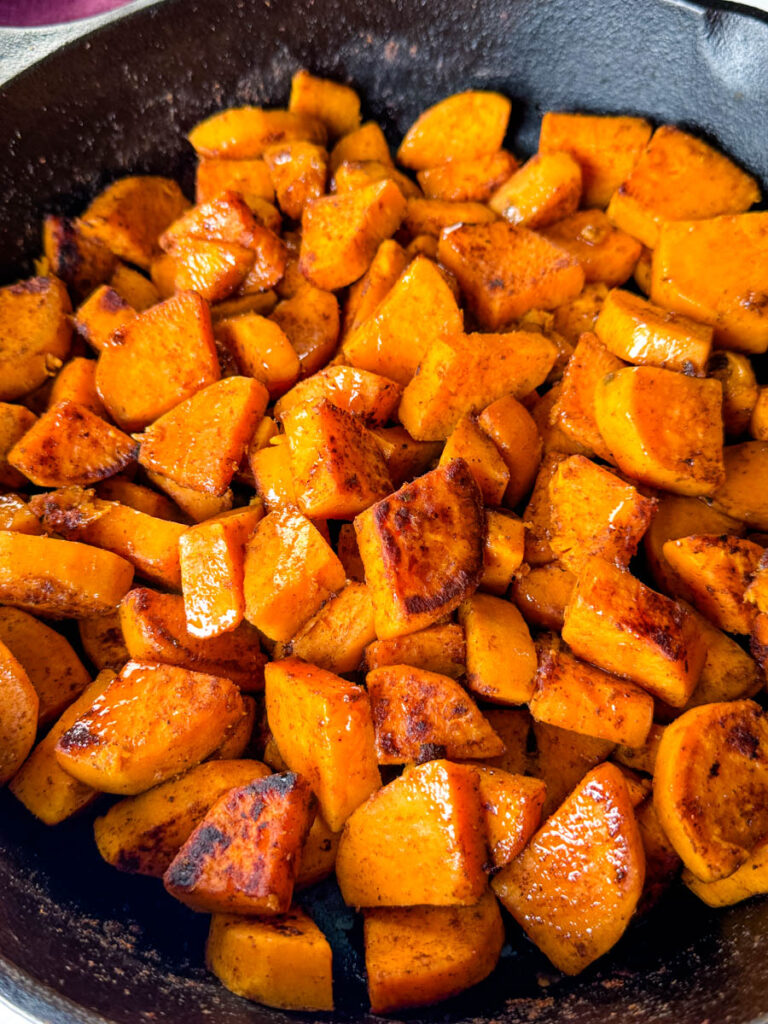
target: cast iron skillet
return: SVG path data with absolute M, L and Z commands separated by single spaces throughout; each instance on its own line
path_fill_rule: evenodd
M 4 281 L 30 271 L 43 211 L 75 212 L 104 183 L 127 172 L 163 172 L 191 182 L 192 159 L 183 133 L 199 119 L 226 104 L 286 102 L 290 75 L 299 66 L 356 83 L 364 98 L 366 114 L 383 123 L 393 144 L 421 109 L 447 94 L 466 87 L 497 88 L 515 99 L 511 140 L 518 153 L 535 150 L 540 114 L 546 108 L 638 113 L 687 126 L 714 139 L 768 186 L 768 17 L 736 9 L 705 9 L 683 0 L 170 0 L 112 24 L 58 52 L 0 89 L 0 251 Z M 8 793 L 0 795 L 0 995 L 35 1020 L 67 1024 L 209 1024 L 272 1024 L 297 1018 L 241 1001 L 221 988 L 201 965 L 207 920 L 166 897 L 157 881 L 121 875 L 101 862 L 91 839 L 91 816 L 50 829 L 34 821 Z M 582 1024 L 615 1020 L 628 1024 L 740 1024 L 768 1020 L 768 901 L 759 901 L 711 913 L 681 888 L 646 920 L 634 926 L 614 951 L 575 981 L 560 977 L 514 927 L 496 974 L 481 986 L 438 1009 L 404 1016 L 408 1019 L 517 1024 Z M 322 883 L 306 899 L 333 946 L 339 1019 L 366 1018 L 360 926 L 331 883 Z

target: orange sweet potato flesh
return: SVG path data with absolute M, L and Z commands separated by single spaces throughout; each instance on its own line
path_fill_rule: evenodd
M 293 296 L 278 303 L 270 317 L 282 329 L 294 347 L 300 363 L 300 376 L 304 378 L 320 370 L 335 354 L 340 328 L 339 306 L 334 294 L 306 284 Z
M 82 297 L 88 296 L 96 287 L 109 280 L 116 264 L 116 258 L 110 250 L 96 239 L 83 234 L 78 222 L 61 216 L 49 215 L 44 218 L 43 231 L 43 253 L 49 264 L 50 272 L 72 289 L 73 293 Z
M 513 861 L 522 851 L 530 838 L 540 825 L 546 790 L 545 783 L 539 779 L 510 773 L 496 767 L 477 765 L 476 770 L 479 778 L 480 796 L 483 807 L 488 844 L 493 868 L 500 868 Z
M 476 420 L 470 415 L 465 415 L 459 420 L 446 442 L 439 463 L 444 465 L 456 458 L 462 458 L 467 463 L 481 491 L 485 506 L 497 506 L 501 504 L 510 478 L 510 472 L 499 450 L 494 443 L 478 425 Z
M 265 110 L 259 107 L 248 106 L 227 109 L 213 115 L 194 127 L 188 137 L 198 154 L 205 157 L 224 157 L 231 160 L 260 158 L 269 145 L 299 139 L 305 139 L 322 144 L 326 143 L 327 133 L 324 124 L 315 117 L 294 111 L 280 110 Z
M 404 249 L 394 239 L 386 239 L 380 245 L 366 273 L 349 288 L 345 309 L 343 336 L 349 334 L 374 313 L 375 309 L 394 285 L 408 264 L 408 258 Z
M 328 154 L 323 147 L 306 141 L 294 141 L 271 146 L 264 152 L 264 160 L 268 167 L 279 207 L 285 215 L 293 220 L 300 220 L 304 208 L 307 203 L 323 195 L 326 186 Z
M 536 229 L 543 228 L 574 213 L 578 207 L 581 196 L 582 182 L 581 168 L 576 160 L 566 152 L 554 152 L 546 154 L 536 154 L 517 170 L 498 188 L 489 201 L 489 207 L 510 223 Z
M 254 253 L 249 249 L 237 244 L 193 238 L 184 238 L 171 246 L 163 257 L 153 263 L 152 276 L 159 290 L 164 296 L 179 292 L 193 291 L 210 303 L 220 302 L 229 297 L 246 282 L 254 266 Z M 168 273 L 168 282 L 166 287 L 160 274 Z M 263 286 L 268 287 L 274 280 Z
M 602 282 L 611 287 L 624 284 L 631 275 L 641 254 L 642 245 L 629 235 L 613 226 L 608 218 L 601 210 L 589 209 L 577 211 L 542 230 L 545 237 L 568 252 L 578 260 L 584 270 L 586 283 Z
M 689 710 L 666 728 L 659 747 L 654 769 L 654 805 L 663 829 L 688 870 L 704 882 L 715 881 L 732 874 L 745 862 L 756 845 L 768 833 L 768 802 L 765 795 L 768 782 L 768 726 L 763 709 L 751 700 L 709 704 Z
M 72 309 L 65 285 L 55 278 L 36 277 L 0 289 L 0 401 L 15 401 L 41 385 L 58 370 L 69 353 L 72 330 L 68 315 Z
M 519 610 L 511 602 L 486 594 L 477 593 L 467 598 L 458 609 L 459 620 L 465 630 L 466 646 L 467 687 L 485 700 L 505 704 L 518 704 L 527 702 L 532 695 L 536 670 L 536 653 L 530 634 Z
M 399 163 L 416 171 L 444 164 L 455 158 L 472 159 L 496 152 L 501 146 L 506 130 L 511 108 L 510 101 L 498 93 L 472 90 L 452 95 L 425 110 L 409 129 L 398 150 L 397 157 Z
M 530 733 L 527 738 L 528 753 L 524 763 L 524 770 L 545 782 L 547 791 L 542 816 L 544 821 L 559 808 L 565 799 L 593 768 L 608 759 L 616 745 L 611 741 L 578 733 L 546 723 L 533 720 Z
M 297 504 L 296 495 L 290 460 L 290 448 L 284 435 L 278 435 L 273 438 L 276 443 L 270 443 L 259 449 L 249 452 L 248 460 L 257 493 L 270 513 L 290 506 L 295 508 Z
M 487 884 L 484 872 L 485 840 L 477 774 L 471 766 L 437 759 L 410 769 L 373 795 L 352 814 L 346 824 L 337 855 L 336 874 L 343 898 L 349 906 L 472 906 L 482 897 Z
M 114 333 L 136 317 L 137 311 L 129 304 L 112 288 L 103 284 L 93 292 L 84 303 L 78 307 L 73 319 L 73 324 L 77 334 L 81 337 L 93 348 L 100 351 L 108 345 Z
M 163 876 L 165 890 L 194 910 L 209 913 L 240 913 L 267 916 L 284 913 L 289 909 L 300 856 L 315 813 L 315 803 L 308 781 L 290 771 L 262 778 L 232 789 L 217 800 L 183 845 Z
M 484 568 L 479 586 L 479 590 L 499 596 L 504 596 L 523 562 L 525 546 L 525 524 L 514 516 L 502 511 L 491 509 L 486 511 L 487 533 L 484 554 Z
M 360 100 L 355 90 L 350 86 L 327 79 L 314 76 L 307 70 L 301 69 L 294 74 L 291 81 L 291 90 L 288 110 L 315 117 L 324 122 L 331 136 L 344 136 L 360 128 Z
M 433 470 L 362 513 L 355 521 L 358 543 L 373 604 L 378 639 L 386 639 L 425 628 L 457 607 L 478 585 L 483 569 L 484 516 L 480 492 L 466 464 L 461 460 L 455 460 L 446 466 Z
M 138 312 L 142 312 L 160 301 L 159 293 L 151 281 L 140 272 L 118 261 L 116 266 L 109 280 L 110 287 L 127 303 Z
M 98 671 L 109 670 L 116 672 L 130 659 L 123 637 L 118 612 L 116 608 L 111 613 L 81 618 L 78 622 L 78 632 L 81 645 L 88 660 Z
M 263 689 L 265 657 L 262 653 L 257 632 L 249 624 L 242 624 L 232 631 L 218 637 L 198 638 L 188 631 L 183 598 L 179 595 L 161 593 L 145 588 L 133 588 L 120 603 L 120 621 L 126 645 L 131 658 L 136 661 L 164 663 L 195 671 L 232 679 L 243 691 L 258 691 Z
M 613 461 L 613 457 L 598 427 L 595 410 L 595 395 L 598 383 L 608 374 L 620 370 L 625 364 L 605 347 L 595 334 L 590 331 L 581 334 L 575 349 L 567 364 L 563 378 L 562 387 L 551 413 L 552 420 L 570 439 L 606 461 Z
M 71 401 L 85 407 L 98 416 L 104 416 L 105 410 L 96 390 L 95 381 L 96 360 L 82 357 L 77 357 L 70 360 L 62 369 L 53 381 L 48 406 L 49 410 L 64 401 Z
M 205 386 L 218 380 L 220 375 L 209 311 L 205 301 L 193 292 L 179 294 L 153 307 L 124 326 L 100 354 L 96 376 L 97 390 L 112 418 L 126 431 L 139 430 Z
M 442 231 L 460 224 L 482 224 L 494 222 L 497 218 L 495 213 L 483 204 L 471 202 L 455 202 L 416 197 L 408 199 L 406 214 L 403 221 L 403 230 L 415 238 L 426 236 L 439 238 Z
M 358 671 L 365 649 L 375 638 L 372 603 L 365 583 L 351 581 L 327 601 L 313 618 L 309 620 L 287 644 L 277 645 L 274 654 L 275 659 L 293 656 L 334 673 L 343 674 Z
M 458 760 L 499 756 L 503 751 L 504 745 L 465 690 L 453 678 L 405 665 L 377 668 L 366 675 L 366 686 L 370 697 L 376 736 L 377 757 L 380 764 L 418 763 L 445 757 Z
M 394 381 L 375 373 L 349 366 L 337 365 L 324 368 L 296 385 L 275 404 L 275 416 L 281 420 L 285 413 L 298 404 L 326 399 L 338 408 L 357 416 L 368 426 L 382 426 L 390 419 L 400 400 L 401 389 Z
M 551 522 L 551 504 L 549 494 L 549 484 L 559 464 L 567 457 L 565 453 L 554 451 L 543 456 L 531 495 L 525 508 L 523 518 L 527 525 L 525 539 L 525 562 L 534 567 L 544 565 L 555 560 L 555 556 L 549 544 L 548 537 Z
M 496 966 L 504 940 L 504 928 L 497 902 L 492 893 L 486 892 L 476 905 L 464 907 L 435 907 L 379 908 L 366 910 L 364 924 L 366 968 L 371 1009 L 374 1014 L 387 1014 L 411 1007 L 426 1006 L 451 997 L 483 980 Z
M 487 202 L 493 193 L 519 166 L 517 159 L 508 151 L 501 149 L 496 152 L 470 159 L 454 159 L 442 165 L 425 169 L 416 174 L 426 198 L 461 202 L 466 201 Z
M 198 204 L 210 201 L 224 190 L 239 192 L 250 207 L 254 200 L 262 199 L 272 203 L 274 199 L 274 191 L 267 166 L 261 158 L 237 160 L 211 158 L 199 160 L 195 177 L 196 188 L 195 199 Z
M 409 666 L 457 679 L 464 675 L 466 656 L 464 632 L 460 626 L 452 623 L 436 625 L 408 635 L 372 642 L 366 649 L 366 665 L 369 671 L 389 666 Z
M 97 486 L 96 491 L 99 497 L 109 501 L 115 501 L 156 518 L 177 522 L 183 521 L 184 517 L 181 511 L 172 501 L 161 494 L 144 485 L 135 483 L 122 476 L 116 476 L 103 481 Z
M 246 313 L 217 321 L 215 328 L 216 339 L 233 358 L 239 370 L 245 377 L 254 377 L 266 387 L 271 399 L 278 398 L 294 384 L 299 377 L 300 367 L 298 355 L 287 337 L 278 324 L 256 313 Z
M 345 135 L 336 142 L 330 154 L 330 168 L 333 173 L 342 163 L 352 161 L 374 161 L 393 164 L 386 139 L 380 126 L 375 121 L 369 121 Z
M 509 479 L 502 502 L 508 507 L 514 508 L 530 491 L 541 461 L 542 443 L 536 424 L 528 411 L 513 395 L 509 394 L 499 398 L 483 409 L 478 418 L 478 425 L 495 443 L 509 471 Z
M 78 780 L 100 791 L 129 795 L 142 792 L 198 763 L 215 751 L 245 711 L 237 687 L 229 680 L 167 665 L 129 662 L 93 703 L 59 739 L 56 748 L 56 756 L 62 768 Z
M 0 641 L 0 786 L 9 781 L 23 764 L 34 743 L 37 729 L 39 698 L 23 667 L 4 644 Z
M 16 444 L 31 428 L 36 422 L 37 418 L 30 410 L 23 406 L 10 403 L 0 403 L 0 487 L 15 488 L 24 487 L 26 480 L 25 475 L 21 473 L 10 465 L 7 460 L 8 454 Z
M 441 442 L 415 441 L 403 426 L 375 428 L 371 430 L 382 449 L 393 486 L 398 487 L 407 481 L 424 473 L 440 455 Z
M 329 672 L 294 658 L 270 662 L 266 670 L 266 707 L 269 726 L 285 763 L 308 780 L 319 802 L 323 817 L 333 832 L 339 831 L 349 817 L 381 785 L 374 744 L 374 731 L 369 699 L 365 690 Z
M 749 429 L 753 437 L 758 437 L 750 422 L 754 418 L 760 395 L 754 367 L 749 356 L 745 354 L 722 350 L 715 353 L 708 361 L 706 368 L 707 373 L 720 381 L 723 388 L 723 419 L 726 436 L 740 437 Z
M 643 772 L 653 776 L 655 769 L 655 764 L 659 746 L 666 726 L 654 723 L 651 728 L 644 744 L 638 748 L 629 748 L 619 745 L 614 751 L 612 757 L 615 761 L 637 772 Z
M 577 577 L 558 562 L 552 562 L 546 565 L 531 568 L 527 573 L 520 573 L 513 583 L 511 595 L 526 621 L 531 625 L 540 628 L 559 631 L 563 626 L 565 611 Z
M 768 443 L 763 441 L 749 441 L 739 444 L 726 446 L 724 450 L 725 482 L 715 493 L 712 500 L 713 507 L 722 513 L 742 521 L 753 530 L 768 531 L 768 491 L 765 486 L 768 479 Z

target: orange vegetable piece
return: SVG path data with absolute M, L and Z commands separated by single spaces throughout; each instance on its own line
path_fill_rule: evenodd
M 483 409 L 478 418 L 478 425 L 494 442 L 509 472 L 509 479 L 502 502 L 508 507 L 515 507 L 530 492 L 541 461 L 542 444 L 538 429 L 528 410 L 510 393 L 499 398 Z
M 99 484 L 96 489 L 98 496 L 106 500 L 115 501 L 157 518 L 178 522 L 184 520 L 181 511 L 169 499 L 148 487 L 135 483 L 120 476 L 115 476 Z
M 305 141 L 292 141 L 270 146 L 264 152 L 264 160 L 268 168 L 279 206 L 283 214 L 294 220 L 300 220 L 305 204 L 324 195 L 326 184 L 328 154 L 324 148 L 313 143 Z
M 109 249 L 96 239 L 84 234 L 78 222 L 61 216 L 47 215 L 43 224 L 43 253 L 48 262 L 50 273 L 66 284 L 77 296 L 87 296 L 98 286 L 109 280 L 116 263 L 115 257 Z
M 458 202 L 414 197 L 408 199 L 407 208 L 402 227 L 413 236 L 432 236 L 439 238 L 442 231 L 461 224 L 481 224 L 494 222 L 497 218 L 495 213 L 482 203 L 466 202 Z
M 608 759 L 616 745 L 611 741 L 582 734 L 546 723 L 533 720 L 531 724 L 531 732 L 527 739 L 529 751 L 524 763 L 526 773 L 545 781 L 547 793 L 542 815 L 546 820 L 593 768 Z
M 288 506 L 297 507 L 297 502 L 290 460 L 290 450 L 285 435 L 278 435 L 274 440 L 279 443 L 269 444 L 258 450 L 249 454 L 249 463 L 256 489 L 268 512 L 273 512 Z
M 469 159 L 454 159 L 442 165 L 420 170 L 417 176 L 420 185 L 427 198 L 459 202 L 487 202 L 493 193 L 519 166 L 517 159 L 508 151 L 501 149 L 496 152 Z
M 7 456 L 17 443 L 32 427 L 37 422 L 37 418 L 30 410 L 23 406 L 9 403 L 0 402 L 0 486 L 11 488 L 23 487 L 26 482 L 26 476 L 8 463 Z
M 54 378 L 50 393 L 48 405 L 49 410 L 65 401 L 71 401 L 88 409 L 97 416 L 104 416 L 105 410 L 96 390 L 95 381 L 96 360 L 76 356 L 63 366 L 58 375 Z
M 423 473 L 434 464 L 440 453 L 442 446 L 440 441 L 415 441 L 402 425 L 385 428 L 373 428 L 371 432 L 381 447 L 393 486 L 397 487 Z
M 300 369 L 299 358 L 289 339 L 278 324 L 256 313 L 247 313 L 228 318 L 220 319 L 215 326 L 215 337 L 233 357 L 239 370 L 244 376 L 256 378 L 268 389 L 270 399 L 277 398 L 285 392 L 298 380 Z
M 485 765 L 475 765 L 479 780 L 480 797 L 484 812 L 488 843 L 493 867 L 500 868 L 513 861 L 522 851 L 530 838 L 539 826 L 547 788 L 541 780 L 510 773 L 498 768 Z
M 275 416 L 282 420 L 286 413 L 298 405 L 327 400 L 339 409 L 359 417 L 368 426 L 381 426 L 391 418 L 400 400 L 401 388 L 394 382 L 385 377 L 350 366 L 338 365 L 324 368 L 298 384 L 280 399 L 275 406 Z
M 545 227 L 574 213 L 578 207 L 582 189 L 581 169 L 577 161 L 565 151 L 534 155 L 494 192 L 489 201 L 489 207 L 510 223 L 536 229 Z
M 336 169 L 333 176 L 330 189 L 332 193 L 343 194 L 383 180 L 389 180 L 397 186 L 404 198 L 421 197 L 422 193 L 418 187 L 409 177 L 395 169 L 389 161 L 365 160 L 367 161 L 344 161 Z
M 36 516 L 32 513 L 27 504 L 22 498 L 15 494 L 0 495 L 0 531 L 6 531 L 37 535 L 42 534 L 42 529 Z
M 267 110 L 251 106 L 223 110 L 211 116 L 194 127 L 188 137 L 198 154 L 204 157 L 224 157 L 231 160 L 254 159 L 261 157 L 268 146 L 278 143 L 304 139 L 324 145 L 327 139 L 326 126 L 315 117 L 294 111 L 280 110 Z
M 37 729 L 39 698 L 23 667 L 4 644 L 0 641 L 0 786 L 9 781 L 22 766 L 34 743 Z
M 551 562 L 545 565 L 530 568 L 528 572 L 519 574 L 512 585 L 511 596 L 526 621 L 531 625 L 539 628 L 561 631 L 564 621 L 565 609 L 569 601 L 577 578 L 559 562 Z
M 536 652 L 527 627 L 518 609 L 511 602 L 486 594 L 475 594 L 465 600 L 459 608 L 459 620 L 465 631 L 466 645 L 467 687 L 486 700 L 507 704 L 520 704 L 529 700 L 533 692 L 536 669 Z
M 158 473 L 145 469 L 144 474 L 152 484 L 171 498 L 187 518 L 195 522 L 202 522 L 232 508 L 233 504 L 233 495 L 230 489 L 219 497 L 210 495 L 185 487 Z
M 486 510 L 487 533 L 484 552 L 484 565 L 479 590 L 500 596 L 505 594 L 523 561 L 525 545 L 525 524 L 510 514 L 497 510 Z
M 720 512 L 742 521 L 754 530 L 768 531 L 768 444 L 761 441 L 751 441 L 740 444 L 726 446 L 724 450 L 725 482 L 713 495 L 712 504 Z
M 640 243 L 629 235 L 613 226 L 607 216 L 600 209 L 589 209 L 575 212 L 542 230 L 544 236 L 576 258 L 584 269 L 586 283 L 603 282 L 610 287 L 624 284 L 631 275 L 639 259 L 642 247 Z
M 199 160 L 196 173 L 196 190 L 195 199 L 197 204 L 209 202 L 223 191 L 228 190 L 240 193 L 250 208 L 254 199 L 261 199 L 270 202 L 274 202 L 274 190 L 267 166 L 263 159 L 250 159 L 238 160 L 212 158 Z
M 139 271 L 129 267 L 119 261 L 116 266 L 109 280 L 110 287 L 127 303 L 139 313 L 160 301 L 160 297 L 153 283 Z
M 225 299 L 246 282 L 254 264 L 254 253 L 249 249 L 236 244 L 192 238 L 184 238 L 170 248 L 161 265 L 168 276 L 168 287 L 157 286 L 165 296 L 181 292 L 195 292 L 209 302 L 217 302 Z M 157 279 L 157 265 L 153 263 L 153 279 Z
M 513 774 L 521 774 L 529 769 L 528 743 L 530 738 L 532 722 L 530 714 L 527 708 L 512 709 L 508 708 L 488 708 L 485 713 L 493 728 L 502 739 L 505 745 L 505 752 L 497 758 L 487 760 L 484 764 Z
M 340 329 L 339 307 L 336 298 L 329 292 L 306 285 L 293 296 L 278 303 L 270 317 L 280 327 L 289 339 L 295 350 L 300 362 L 300 377 L 307 377 L 321 369 L 335 353 Z
M 552 419 L 568 438 L 607 461 L 614 460 L 598 428 L 595 410 L 595 395 L 598 384 L 607 375 L 621 369 L 625 364 L 608 350 L 592 332 L 586 332 L 580 336 L 577 346 L 566 367 L 559 396 L 552 410 Z
M 751 413 L 749 428 L 752 437 L 757 440 L 762 441 L 768 441 L 768 387 L 761 387 L 759 391 L 758 396 Z
M 555 451 L 543 456 L 535 482 L 534 487 L 524 511 L 523 518 L 527 525 L 526 529 L 524 557 L 529 566 L 541 566 L 555 560 L 555 556 L 549 544 L 548 535 L 551 522 L 551 503 L 549 493 L 549 484 L 559 463 L 567 457 L 564 453 Z
M 466 650 L 463 628 L 455 624 L 448 623 L 435 625 L 408 635 L 371 642 L 366 650 L 365 660 L 369 671 L 389 666 L 411 666 L 458 680 L 465 674 Z
M 306 70 L 301 69 L 292 76 L 289 110 L 321 120 L 326 126 L 331 137 L 344 136 L 360 127 L 360 100 L 354 89 L 349 86 L 327 79 L 314 76 Z
M 636 748 L 631 748 L 619 745 L 613 753 L 613 759 L 625 766 L 633 770 L 653 775 L 655 770 L 655 764 L 659 746 L 666 727 L 667 726 L 654 723 L 651 728 L 643 745 Z
M 88 660 L 98 671 L 109 670 L 116 672 L 130 659 L 122 634 L 118 610 L 114 609 L 111 613 L 83 618 L 78 621 L 78 632 L 81 645 Z
M 408 264 L 408 258 L 402 247 L 392 239 L 386 239 L 379 246 L 368 269 L 361 279 L 350 286 L 345 309 L 343 335 L 347 336 L 364 322 L 372 314 L 394 285 Z
M 392 164 L 392 160 L 387 142 L 381 127 L 375 122 L 369 121 L 340 138 L 333 147 L 330 156 L 330 169 L 333 174 L 342 163 L 353 161 L 373 161 Z
M 137 317 L 137 312 L 111 286 L 101 284 L 78 308 L 74 316 L 73 323 L 76 332 L 93 348 L 100 351 L 108 346 L 114 334 Z
M 592 331 L 608 289 L 603 282 L 587 283 L 577 297 L 555 309 L 552 314 L 553 318 L 552 327 L 566 340 L 575 346 L 583 333 Z
M 505 135 L 511 108 L 510 100 L 498 93 L 485 91 L 466 91 L 452 95 L 428 108 L 408 130 L 397 152 L 398 162 L 409 168 L 420 170 L 441 165 L 455 158 L 472 159 L 496 152 L 500 148 Z
M 12 401 L 25 395 L 42 385 L 48 378 L 56 373 L 69 353 L 72 330 L 68 315 L 72 309 L 65 285 L 55 278 L 35 277 L 0 289 L 0 401 Z
M 718 351 L 711 356 L 706 365 L 706 374 L 720 380 L 723 390 L 723 418 L 726 435 L 739 437 L 749 428 L 752 415 L 758 400 L 759 390 L 752 361 L 748 355 L 729 351 Z
M 714 882 L 703 882 L 689 871 L 685 869 L 682 879 L 686 886 L 710 907 L 719 907 L 728 906 L 756 895 L 763 895 L 768 889 L 768 842 L 764 840 L 756 846 L 748 859 L 732 875 Z
M 484 503 L 491 506 L 501 505 L 510 476 L 510 472 L 498 448 L 471 416 L 465 415 L 460 419 L 447 439 L 439 464 L 444 465 L 457 458 L 462 458 L 467 464 L 481 491 Z
M 277 660 L 291 656 L 299 658 L 327 671 L 342 674 L 356 672 L 360 666 L 365 649 L 375 638 L 372 604 L 365 583 L 351 581 L 327 601 L 314 617 L 310 619 L 288 643 L 277 645 L 273 656 Z

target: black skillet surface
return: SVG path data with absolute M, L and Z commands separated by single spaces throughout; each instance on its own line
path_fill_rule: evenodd
M 76 212 L 103 183 L 128 172 L 156 172 L 191 180 L 191 153 L 182 135 L 195 121 L 226 104 L 286 102 L 291 73 L 300 66 L 355 83 L 364 97 L 366 114 L 383 123 L 393 144 L 421 109 L 447 94 L 466 87 L 498 88 L 515 100 L 510 144 L 521 154 L 535 150 L 540 114 L 546 108 L 639 113 L 709 135 L 768 186 L 768 17 L 733 8 L 705 10 L 685 0 L 172 0 L 144 10 L 60 51 L 0 89 L 0 261 L 3 281 L 30 271 L 30 258 L 37 253 L 43 211 Z M 91 815 L 51 830 L 37 823 L 5 792 L 0 795 L 0 994 L 32 1019 L 60 1024 L 118 1022 L 122 1024 L 275 1024 L 309 1017 L 271 1011 L 230 996 L 202 967 L 206 921 L 165 896 L 158 882 L 118 874 L 99 860 L 90 834 Z M 515 1024 L 738 1024 L 768 1020 L 768 900 L 713 913 L 681 889 L 646 920 L 634 926 L 611 954 L 576 980 L 560 977 L 514 927 L 496 973 L 480 987 L 434 1010 L 404 1015 L 411 1020 Z M 343 906 L 332 882 L 307 893 L 307 904 L 334 946 L 338 1019 L 366 1019 L 359 921 Z

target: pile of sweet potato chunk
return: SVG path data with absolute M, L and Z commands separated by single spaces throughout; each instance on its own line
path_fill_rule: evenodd
M 522 164 L 504 146 L 511 103 L 496 92 L 466 91 L 435 104 L 410 127 L 394 159 L 379 125 L 362 121 L 354 89 L 298 71 L 287 109 L 235 108 L 212 115 L 188 136 L 198 158 L 195 206 L 165 177 L 126 177 L 108 186 L 79 217 L 47 216 L 36 276 L 0 290 L 0 782 L 41 821 L 53 826 L 99 801 L 93 832 L 102 857 L 119 870 L 159 877 L 170 895 L 211 918 L 207 964 L 230 990 L 277 1008 L 332 1010 L 332 947 L 302 906 L 302 890 L 335 874 L 344 901 L 362 912 L 371 1009 L 380 1014 L 441 1000 L 485 979 L 519 926 L 559 970 L 575 975 L 605 953 L 677 877 L 712 907 L 768 891 L 768 720 L 758 702 L 768 662 L 768 388 L 759 385 L 751 358 L 768 350 L 768 221 L 755 180 L 698 137 L 634 117 L 546 113 L 537 154 Z

